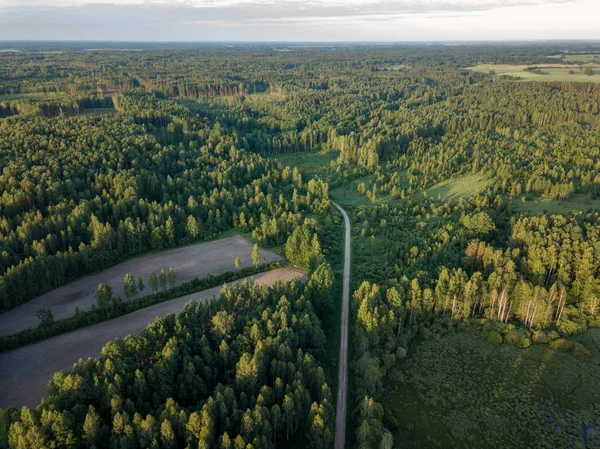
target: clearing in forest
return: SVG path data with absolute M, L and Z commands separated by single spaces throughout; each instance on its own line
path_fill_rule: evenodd
M 562 60 L 563 61 L 573 62 L 588 63 L 598 63 L 600 66 L 600 54 L 562 54 L 558 55 L 549 56 L 549 58 Z
M 284 166 L 295 167 L 304 175 L 309 177 L 309 178 L 317 175 L 323 179 L 327 179 L 325 173 L 331 162 L 337 159 L 339 156 L 339 152 L 326 152 L 328 153 L 307 151 L 308 152 L 303 152 L 285 153 L 267 156 L 268 159 L 272 159 L 281 162 Z
M 75 307 L 88 311 L 96 301 L 94 294 L 99 284 L 106 284 L 125 301 L 124 278 L 127 273 L 132 274 L 136 281 L 141 277 L 145 285 L 144 295 L 152 293 L 148 281 L 151 272 L 158 274 L 163 269 L 167 272 L 172 266 L 177 284 L 188 281 L 196 277 L 203 278 L 209 275 L 217 275 L 228 271 L 235 272 L 235 259 L 239 256 L 241 268 L 252 266 L 252 243 L 240 236 L 226 238 L 197 244 L 134 258 L 105 270 L 85 277 L 51 291 L 0 315 L 0 335 L 9 335 L 38 326 L 39 321 L 35 314 L 39 308 L 51 309 L 55 320 L 73 316 Z M 283 259 L 270 251 L 260 250 L 261 261 L 270 262 Z
M 158 317 L 163 317 L 171 313 L 180 313 L 188 302 L 195 300 L 206 300 L 218 295 L 223 287 L 219 286 L 210 289 L 153 305 L 117 318 L 53 337 L 15 350 L 0 354 L 0 408 L 5 410 L 11 407 L 36 406 L 45 395 L 48 382 L 56 371 L 69 369 L 80 359 L 100 356 L 102 347 L 109 341 L 142 331 L 150 323 Z M 302 272 L 294 268 L 284 267 L 249 277 L 227 284 L 229 286 L 247 281 L 267 286 L 271 286 L 280 281 L 285 282 L 305 276 Z
M 491 180 L 479 173 L 474 173 L 450 180 L 441 182 L 427 189 L 427 196 L 445 201 L 457 201 L 461 199 L 467 198 L 482 191 L 490 184 Z
M 543 213 L 554 214 L 566 214 L 581 211 L 585 212 L 591 209 L 600 210 L 600 199 L 593 199 L 588 196 L 583 194 L 579 194 L 565 200 L 558 200 L 538 199 L 528 200 L 524 202 L 516 199 L 514 201 L 516 206 L 525 210 L 524 211 L 534 215 Z
M 491 64 L 482 64 L 472 67 L 466 69 L 482 73 L 494 73 L 497 75 L 507 75 L 513 77 L 518 77 L 522 81 L 560 82 L 564 81 L 571 82 L 589 82 L 600 83 L 600 64 L 591 64 L 584 65 L 546 64 L 541 64 L 529 66 L 525 65 Z M 591 75 L 586 73 L 586 69 L 591 70 Z

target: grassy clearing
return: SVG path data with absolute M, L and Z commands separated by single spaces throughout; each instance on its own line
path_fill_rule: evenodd
M 395 440 L 402 443 L 402 448 L 496 448 L 501 447 L 524 448 L 569 448 L 600 447 L 600 329 L 592 329 L 579 339 L 593 354 L 586 361 L 578 360 L 568 353 L 553 350 L 545 344 L 523 349 L 477 340 L 465 334 L 454 334 L 421 343 L 409 357 L 397 365 L 385 397 L 384 406 L 390 426 L 395 425 Z
M 573 197 L 566 200 L 556 200 L 536 199 L 523 202 L 519 200 L 514 200 L 515 206 L 533 215 L 542 213 L 553 214 L 562 214 L 580 211 L 584 212 L 590 209 L 600 209 L 600 199 L 592 199 L 588 196 L 584 195 L 574 195 Z
M 320 152 L 297 152 L 295 153 L 286 153 L 267 156 L 268 159 L 276 160 L 287 166 L 293 167 L 297 167 L 304 177 L 309 179 L 317 175 L 324 180 L 328 178 L 326 171 L 332 161 L 338 158 L 339 153 L 335 152 L 324 153 Z
M 286 97 L 283 95 L 278 95 L 264 92 L 262 93 L 256 93 L 245 96 L 247 102 L 248 101 L 258 103 L 280 103 L 286 100 Z
M 330 191 L 330 195 L 342 206 L 355 207 L 363 205 L 370 205 L 371 203 L 366 195 L 362 195 L 358 193 L 358 185 L 364 183 L 368 190 L 372 188 L 374 182 L 374 178 L 371 174 L 366 176 L 363 176 L 350 181 L 345 185 L 338 186 Z M 377 198 L 377 201 L 381 201 L 385 198 Z
M 508 75 L 512 77 L 518 77 L 522 81 L 561 82 L 561 81 L 574 82 L 589 82 L 600 83 L 600 67 L 594 66 L 594 75 L 587 75 L 583 73 L 584 67 L 576 66 L 553 66 L 537 65 L 543 74 L 534 73 L 536 72 L 526 70 L 528 66 L 522 65 L 508 65 L 486 64 L 479 65 L 467 69 L 482 73 L 488 73 L 493 70 L 496 75 Z M 570 75 L 569 71 L 576 72 Z
M 563 55 L 557 55 L 549 56 L 549 58 L 556 59 L 569 62 L 594 63 L 600 63 L 600 54 L 567 54 Z
M 399 206 L 402 202 L 402 200 L 390 197 L 389 192 L 384 193 L 378 190 L 375 196 L 375 203 L 372 203 L 366 194 L 361 195 L 358 191 L 358 186 L 362 183 L 368 191 L 372 191 L 376 178 L 372 175 L 365 175 L 350 181 L 346 184 L 335 188 L 330 191 L 330 195 L 339 203 L 344 206 L 353 207 L 364 205 L 372 206 L 373 204 L 377 205 L 386 204 L 391 207 Z M 401 187 L 407 187 L 407 184 L 404 184 L 405 176 L 405 172 L 399 172 L 398 175 L 400 177 Z
M 410 66 L 408 65 L 402 64 L 399 64 L 395 65 L 386 67 L 387 70 L 392 71 L 396 71 L 409 70 L 410 68 Z
M 433 186 L 426 191 L 427 196 L 444 201 L 456 201 L 471 196 L 480 192 L 490 184 L 491 180 L 479 173 L 474 173 L 451 180 L 447 181 L 444 181 Z
M 33 99 L 41 101 L 46 101 L 59 100 L 67 98 L 69 96 L 65 93 L 61 92 L 34 92 L 32 93 L 6 94 L 0 95 L 0 102 L 5 101 L 17 101 L 27 99 Z
M 92 108 L 90 109 L 85 109 L 81 110 L 80 115 L 104 115 L 117 113 L 115 108 Z

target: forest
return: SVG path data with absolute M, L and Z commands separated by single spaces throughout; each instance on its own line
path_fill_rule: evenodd
M 208 45 L 142 44 L 135 53 L 116 43 L 100 52 L 79 44 L 21 43 L 17 52 L 0 53 L 0 313 L 56 288 L 147 251 L 160 251 L 238 231 L 265 248 L 271 248 L 305 271 L 308 280 L 263 289 L 249 285 L 229 289 L 212 302 L 191 303 L 182 314 L 157 320 L 140 335 L 108 343 L 100 359 L 78 362 L 71 371 L 58 372 L 49 384 L 48 399 L 31 409 L 0 411 L 0 448 L 157 447 L 223 448 L 333 447 L 342 255 L 340 218 L 331 200 L 346 209 L 352 222 L 352 245 L 347 446 L 365 449 L 470 447 L 563 448 L 600 447 L 600 413 L 596 394 L 600 316 L 600 85 L 592 82 L 534 81 L 469 68 L 485 63 L 533 66 L 557 61 L 579 70 L 586 64 L 567 55 L 594 55 L 600 51 L 596 44 L 575 43 L 428 45 Z M 2 351 L 53 335 L 48 327 L 0 341 Z M 78 326 L 126 313 L 122 304 L 107 312 L 95 311 L 63 325 Z M 126 307 L 144 307 L 154 300 L 150 295 Z M 156 300 L 176 293 L 161 292 Z

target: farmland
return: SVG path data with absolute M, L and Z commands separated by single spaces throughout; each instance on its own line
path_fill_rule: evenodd
M 600 54 L 562 54 L 550 56 L 551 58 L 560 60 L 565 61 L 577 63 L 588 63 L 592 62 L 600 64 Z
M 522 81 L 563 82 L 561 81 L 576 82 L 587 82 L 600 83 L 600 65 L 592 64 L 586 66 L 555 64 L 542 64 L 533 66 L 519 65 L 495 64 L 480 64 L 467 69 L 477 72 L 484 73 L 495 73 L 495 75 L 505 75 L 518 78 Z M 586 67 L 592 69 L 593 73 L 591 76 L 584 73 Z M 534 70 L 528 70 L 529 67 Z
M 239 236 L 222 239 L 146 255 L 124 262 L 106 270 L 83 278 L 47 293 L 0 316 L 0 335 L 9 335 L 38 325 L 38 320 L 35 315 L 36 311 L 41 308 L 51 309 L 55 320 L 72 316 L 76 307 L 82 310 L 89 310 L 96 301 L 93 295 L 99 284 L 109 285 L 115 294 L 125 299 L 123 283 L 124 276 L 128 273 L 132 274 L 136 280 L 141 277 L 147 285 L 147 279 L 151 272 L 158 274 L 163 268 L 166 272 L 171 266 L 176 276 L 176 283 L 184 282 L 197 277 L 202 278 L 210 274 L 217 275 L 227 271 L 235 271 L 235 258 L 239 256 L 241 267 L 251 266 L 252 243 Z M 272 261 L 281 260 L 280 256 L 268 251 L 261 251 L 261 260 Z M 151 293 L 148 286 L 145 293 Z
M 35 406 L 44 395 L 47 383 L 55 371 L 68 369 L 80 359 L 100 356 L 102 347 L 111 340 L 140 332 L 157 317 L 163 317 L 171 313 L 180 313 L 186 304 L 192 300 L 206 300 L 218 295 L 223 286 L 217 287 L 154 305 L 121 317 L 62 335 L 0 355 L 0 408 L 6 409 L 12 406 Z M 234 282 L 238 284 L 246 281 L 255 282 L 260 285 L 271 286 L 280 281 L 289 281 L 303 276 L 301 271 L 291 268 L 281 268 Z

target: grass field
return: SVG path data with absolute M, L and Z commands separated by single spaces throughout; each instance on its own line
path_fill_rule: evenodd
M 384 405 L 389 426 L 395 425 L 395 441 L 402 442 L 402 448 L 593 448 L 600 448 L 600 329 L 592 329 L 578 339 L 591 351 L 592 356 L 586 360 L 575 359 L 571 354 L 554 350 L 545 344 L 523 349 L 477 340 L 465 334 L 454 334 L 421 343 L 414 352 L 397 366 L 393 374 L 394 380 L 386 391 Z
M 7 101 L 16 101 L 26 99 L 33 99 L 42 101 L 47 100 L 49 101 L 54 100 L 58 100 L 65 99 L 69 96 L 65 93 L 61 92 L 33 92 L 31 93 L 5 94 L 0 95 L 0 102 Z
M 428 197 L 430 197 L 444 201 L 457 201 L 463 198 L 467 198 L 470 196 L 478 193 L 487 187 L 491 181 L 479 173 L 474 173 L 451 180 L 439 183 L 433 186 L 426 191 Z
M 179 313 L 190 300 L 206 300 L 219 295 L 222 285 L 214 288 L 150 306 L 127 315 L 64 334 L 27 346 L 15 350 L 0 354 L 0 408 L 7 409 L 12 406 L 19 408 L 24 405 L 32 407 L 36 405 L 46 393 L 47 383 L 56 371 L 68 369 L 80 359 L 85 360 L 89 357 L 99 357 L 105 343 L 118 337 L 122 338 L 128 335 L 140 332 L 158 317 L 163 317 L 171 313 Z M 289 281 L 303 276 L 302 272 L 293 268 L 285 268 L 277 269 L 237 281 L 236 285 L 246 280 L 271 287 L 278 281 Z
M 594 63 L 600 63 L 600 54 L 567 54 L 563 55 L 558 55 L 548 56 L 551 58 L 569 62 Z
M 337 159 L 339 153 L 303 152 L 298 152 L 294 153 L 286 153 L 267 156 L 267 158 L 279 161 L 286 166 L 295 167 L 304 175 L 304 179 L 308 178 L 309 179 L 316 175 L 323 179 L 327 179 L 326 170 L 329 166 L 331 161 Z
M 152 271 L 159 275 L 161 269 L 167 270 L 172 267 L 176 277 L 176 283 L 185 282 L 196 277 L 202 278 L 210 274 L 215 275 L 228 271 L 235 271 L 234 261 L 236 257 L 240 257 L 241 267 L 251 266 L 252 243 L 238 235 L 227 238 L 145 255 L 124 262 L 101 272 L 93 274 L 56 289 L 5 313 L 0 316 L 0 335 L 8 335 L 39 325 L 35 313 L 39 308 L 50 308 L 55 319 L 73 316 L 75 307 L 85 310 L 89 310 L 96 301 L 93 294 L 100 283 L 111 286 L 115 295 L 119 295 L 124 299 L 123 277 L 130 272 L 136 280 L 141 276 L 146 285 L 145 294 L 151 294 L 147 278 Z M 272 252 L 261 250 L 261 259 L 265 258 L 269 262 L 283 259 Z
M 84 109 L 80 110 L 80 115 L 100 115 L 113 114 L 117 113 L 115 108 L 92 108 L 90 109 Z
M 399 64 L 395 65 L 386 67 L 387 70 L 394 71 L 398 71 L 411 69 L 409 65 L 402 64 Z
M 556 200 L 536 199 L 523 202 L 519 200 L 514 200 L 515 206 L 531 214 L 539 214 L 543 213 L 556 214 L 562 214 L 579 211 L 585 212 L 591 208 L 593 209 L 600 210 L 600 199 L 592 199 L 585 195 L 574 195 L 573 197 L 566 200 Z
M 538 74 L 532 71 L 528 71 L 526 65 L 481 64 L 467 69 L 482 73 L 488 73 L 492 70 L 498 75 L 508 75 L 514 77 L 518 77 L 523 81 L 532 81 L 553 82 L 557 81 L 580 82 L 589 82 L 600 83 L 600 66 L 594 65 L 594 75 L 584 75 L 583 69 L 578 66 L 543 65 L 536 65 L 544 74 Z M 569 73 L 570 70 L 575 70 L 574 74 Z

